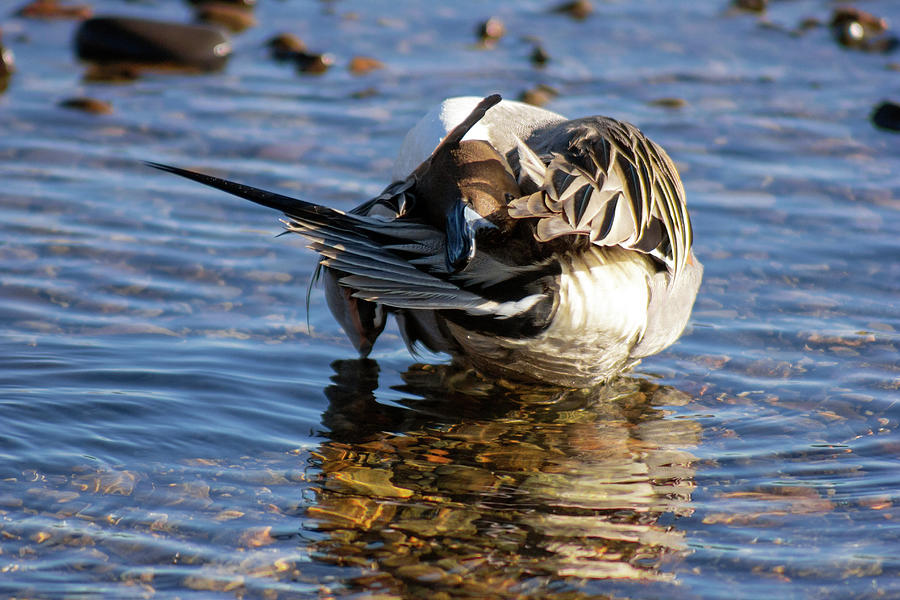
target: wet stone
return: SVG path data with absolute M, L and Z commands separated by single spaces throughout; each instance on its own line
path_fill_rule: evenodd
M 307 516 L 316 520 L 311 525 L 318 529 L 325 530 L 338 530 L 348 527 L 352 527 L 364 530 L 383 526 L 393 518 L 396 512 L 395 505 L 366 498 L 342 497 L 338 496 L 325 499 L 319 505 L 308 507 Z M 392 539 L 388 539 L 388 543 L 394 543 Z
M 206 507 L 213 503 L 209 496 L 209 485 L 201 481 L 188 481 L 181 483 L 174 483 L 165 488 L 166 494 L 167 504 L 171 506 L 181 505 Z
M 271 535 L 272 529 L 269 525 L 264 527 L 256 527 L 245 530 L 241 535 L 239 539 L 239 545 L 250 548 L 256 548 L 268 545 L 275 542 L 276 538 Z
M 91 17 L 92 13 L 91 7 L 85 4 L 76 5 L 72 4 L 62 4 L 55 0 L 35 0 L 19 8 L 17 14 L 22 17 L 44 19 L 86 19 Z
M 360 466 L 345 467 L 338 471 L 331 473 L 326 483 L 326 489 L 375 497 L 384 497 L 407 498 L 414 493 L 410 490 L 396 486 L 391 483 L 391 471 Z
M 550 58 L 548 54 L 540 44 L 535 44 L 529 57 L 531 64 L 537 67 L 543 67 L 549 62 Z
M 350 97 L 354 99 L 364 99 L 374 97 L 378 95 L 379 93 L 378 89 L 374 87 L 370 87 L 351 93 Z
M 257 4 L 257 0 L 214 0 L 214 3 L 247 9 L 253 9 Z M 196 6 L 210 3 L 210 0 L 188 0 L 189 3 Z
M 272 57 L 277 60 L 291 60 L 296 53 L 305 52 L 307 49 L 306 44 L 297 36 L 291 33 L 281 33 L 269 39 L 266 45 L 270 50 Z
M 489 470 L 460 465 L 446 465 L 438 467 L 435 471 L 437 478 L 435 482 L 436 487 L 443 491 L 450 493 L 479 493 L 494 486 L 498 480 Z
M 243 517 L 245 513 L 241 511 L 237 510 L 224 510 L 212 518 L 217 521 L 227 521 Z
M 545 84 L 540 84 L 532 88 L 521 93 L 519 97 L 520 101 L 536 106 L 543 106 L 551 101 L 558 96 L 558 91 L 554 88 Z
M 9 49 L 0 44 L 0 78 L 6 78 L 10 75 L 15 72 L 15 60 L 13 52 Z
M 36 542 L 34 543 L 40 544 L 45 542 L 53 536 L 49 532 L 45 531 L 39 531 L 30 537 L 31 541 Z
M 489 48 L 493 47 L 506 33 L 506 29 L 504 23 L 496 17 L 492 17 L 479 24 L 477 31 L 477 35 L 479 42 L 482 47 Z
M 884 53 L 894 51 L 898 45 L 898 38 L 888 31 L 887 21 L 870 13 L 858 9 L 854 7 L 839 7 L 834 10 L 830 24 L 831 31 L 837 42 L 847 48 L 869 52 Z
M 256 20 L 253 14 L 249 9 L 242 6 L 231 3 L 217 2 L 205 2 L 198 5 L 195 12 L 197 19 L 203 22 L 222 26 L 231 31 L 237 33 L 256 25 Z
M 768 4 L 768 0 L 734 0 L 733 5 L 734 7 L 744 11 L 761 13 L 765 11 Z
M 509 472 L 526 472 L 539 470 L 544 464 L 547 459 L 547 450 L 521 445 L 514 447 L 489 450 L 478 455 L 478 461 L 490 464 L 495 470 Z
M 871 120 L 876 127 L 886 130 L 893 131 L 900 131 L 900 104 L 888 101 L 878 104 L 871 116 Z
M 811 30 L 824 26 L 824 23 L 819 19 L 815 17 L 806 17 L 800 21 L 796 28 L 797 33 L 802 33 Z
M 565 14 L 577 20 L 583 20 L 590 16 L 593 12 L 593 6 L 590 0 L 574 0 L 576 1 L 566 2 L 557 6 L 552 9 L 552 12 L 561 14 Z
M 687 101 L 681 98 L 673 97 L 657 98 L 649 102 L 650 105 L 673 109 L 682 108 L 687 105 Z
M 477 532 L 473 522 L 479 517 L 478 513 L 461 510 L 443 509 L 434 517 L 407 519 L 402 519 L 395 522 L 394 526 L 408 533 L 424 538 L 447 534 L 456 536 L 465 535 L 473 535 Z
M 351 73 L 356 75 L 360 75 L 384 68 L 384 63 L 375 58 L 364 56 L 354 56 L 350 61 L 348 68 Z
M 91 492 L 107 495 L 114 495 L 129 496 L 133 493 L 138 477 L 135 473 L 125 470 L 120 471 L 110 470 L 82 478 L 80 482 L 82 487 Z
M 83 60 L 96 63 L 121 63 L 141 65 L 145 67 L 165 67 L 208 71 L 223 68 L 231 52 L 231 43 L 218 28 L 204 25 L 190 25 L 145 19 L 121 17 L 101 17 L 87 20 L 81 24 L 75 35 L 75 46 L 78 57 Z
M 292 55 L 291 59 L 295 64 L 298 71 L 303 73 L 314 74 L 321 74 L 327 71 L 334 63 L 334 58 L 329 54 L 322 54 L 306 52 L 297 52 Z
M 406 579 L 412 579 L 419 583 L 428 584 L 433 584 L 441 582 L 447 575 L 445 571 L 437 567 L 423 564 L 403 566 L 397 568 L 396 572 L 399 577 Z
M 131 65 L 123 63 L 118 63 L 114 64 L 89 64 L 83 76 L 84 81 L 91 82 L 120 83 L 125 83 L 133 81 L 140 77 L 141 68 L 137 65 Z

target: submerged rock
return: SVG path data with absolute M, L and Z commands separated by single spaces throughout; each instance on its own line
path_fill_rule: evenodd
M 191 69 L 206 71 L 223 68 L 232 50 L 230 41 L 218 28 L 202 25 L 192 25 L 128 17 L 100 17 L 87 20 L 79 27 L 75 37 L 75 49 L 79 58 L 96 63 L 122 63 Z
M 86 97 L 77 97 L 64 100 L 59 103 L 59 107 L 72 109 L 94 114 L 109 114 L 113 112 L 113 108 L 110 103 L 97 99 Z
M 870 117 L 874 125 L 882 129 L 893 131 L 900 131 L 900 104 L 888 101 L 878 104 Z

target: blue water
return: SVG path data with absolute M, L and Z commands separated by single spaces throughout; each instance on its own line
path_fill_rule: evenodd
M 789 31 L 807 16 L 827 22 L 833 4 L 824 0 L 772 2 L 766 18 L 730 11 L 727 1 L 595 3 L 595 13 L 583 23 L 548 11 L 552 3 L 293 2 L 259 3 L 257 25 L 234 37 L 235 53 L 224 72 L 202 75 L 156 73 L 127 84 L 85 83 L 70 45 L 75 23 L 0 16 L 4 44 L 16 53 L 18 69 L 0 104 L 0 595 L 21 597 L 306 598 L 332 597 L 892 598 L 900 596 L 900 434 L 900 151 L 900 135 L 878 130 L 868 121 L 875 104 L 898 96 L 897 55 L 868 54 L 839 48 L 825 26 L 794 36 Z M 369 361 L 358 361 L 316 289 L 304 303 L 315 258 L 299 238 L 278 237 L 277 214 L 142 166 L 143 159 L 174 163 L 346 209 L 382 190 L 404 132 L 445 96 L 499 92 L 509 99 L 542 82 L 560 92 L 546 107 L 572 117 L 603 113 L 633 122 L 669 151 L 683 175 L 705 278 L 689 329 L 678 343 L 606 389 L 564 394 L 481 381 L 448 370 L 442 357 L 412 358 L 394 329 L 386 330 Z M 269 58 L 264 41 L 287 30 L 336 59 L 324 75 L 303 75 Z M 191 20 L 187 3 L 94 1 L 95 12 Z M 491 15 L 504 21 L 508 34 L 490 51 L 475 45 L 475 26 Z M 83 95 L 109 101 L 114 114 L 93 115 L 58 107 L 60 100 Z M 385 69 L 353 76 L 346 65 L 355 54 L 378 57 Z M 891 0 L 869 0 L 860 7 L 899 24 L 900 12 Z M 524 36 L 537 36 L 552 60 L 541 70 L 527 61 L 533 45 Z M 654 102 L 667 97 L 685 101 L 676 109 Z

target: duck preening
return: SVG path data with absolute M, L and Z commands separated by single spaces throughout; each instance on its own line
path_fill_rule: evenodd
M 362 356 L 367 356 L 392 313 L 411 352 L 419 345 L 449 354 L 486 375 L 575 387 L 597 384 L 674 343 L 686 326 L 702 278 L 702 267 L 691 252 L 692 232 L 681 180 L 669 156 L 631 124 L 600 116 L 568 120 L 558 114 L 494 95 L 486 98 L 448 98 L 408 132 L 394 170 L 394 180 L 380 195 L 346 212 L 171 166 L 149 164 L 283 212 L 286 229 L 304 236 L 320 256 L 319 267 L 330 309 Z

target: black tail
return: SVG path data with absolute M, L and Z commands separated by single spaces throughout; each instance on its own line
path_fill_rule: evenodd
M 358 221 L 355 217 L 338 210 L 242 184 L 173 166 L 152 162 L 145 162 L 148 166 L 184 177 L 281 212 L 290 217 L 318 226 L 335 226 L 356 229 Z M 501 101 L 501 97 L 496 94 L 483 99 L 463 122 L 456 126 L 437 147 L 429 158 L 418 167 L 413 175 L 418 174 L 426 169 L 434 155 L 459 142 L 462 138 L 484 115 L 488 109 Z
M 218 189 L 261 205 L 280 211 L 289 216 L 316 221 L 342 217 L 344 213 L 333 209 L 246 185 L 168 165 L 152 162 L 145 162 L 148 166 L 178 175 Z

